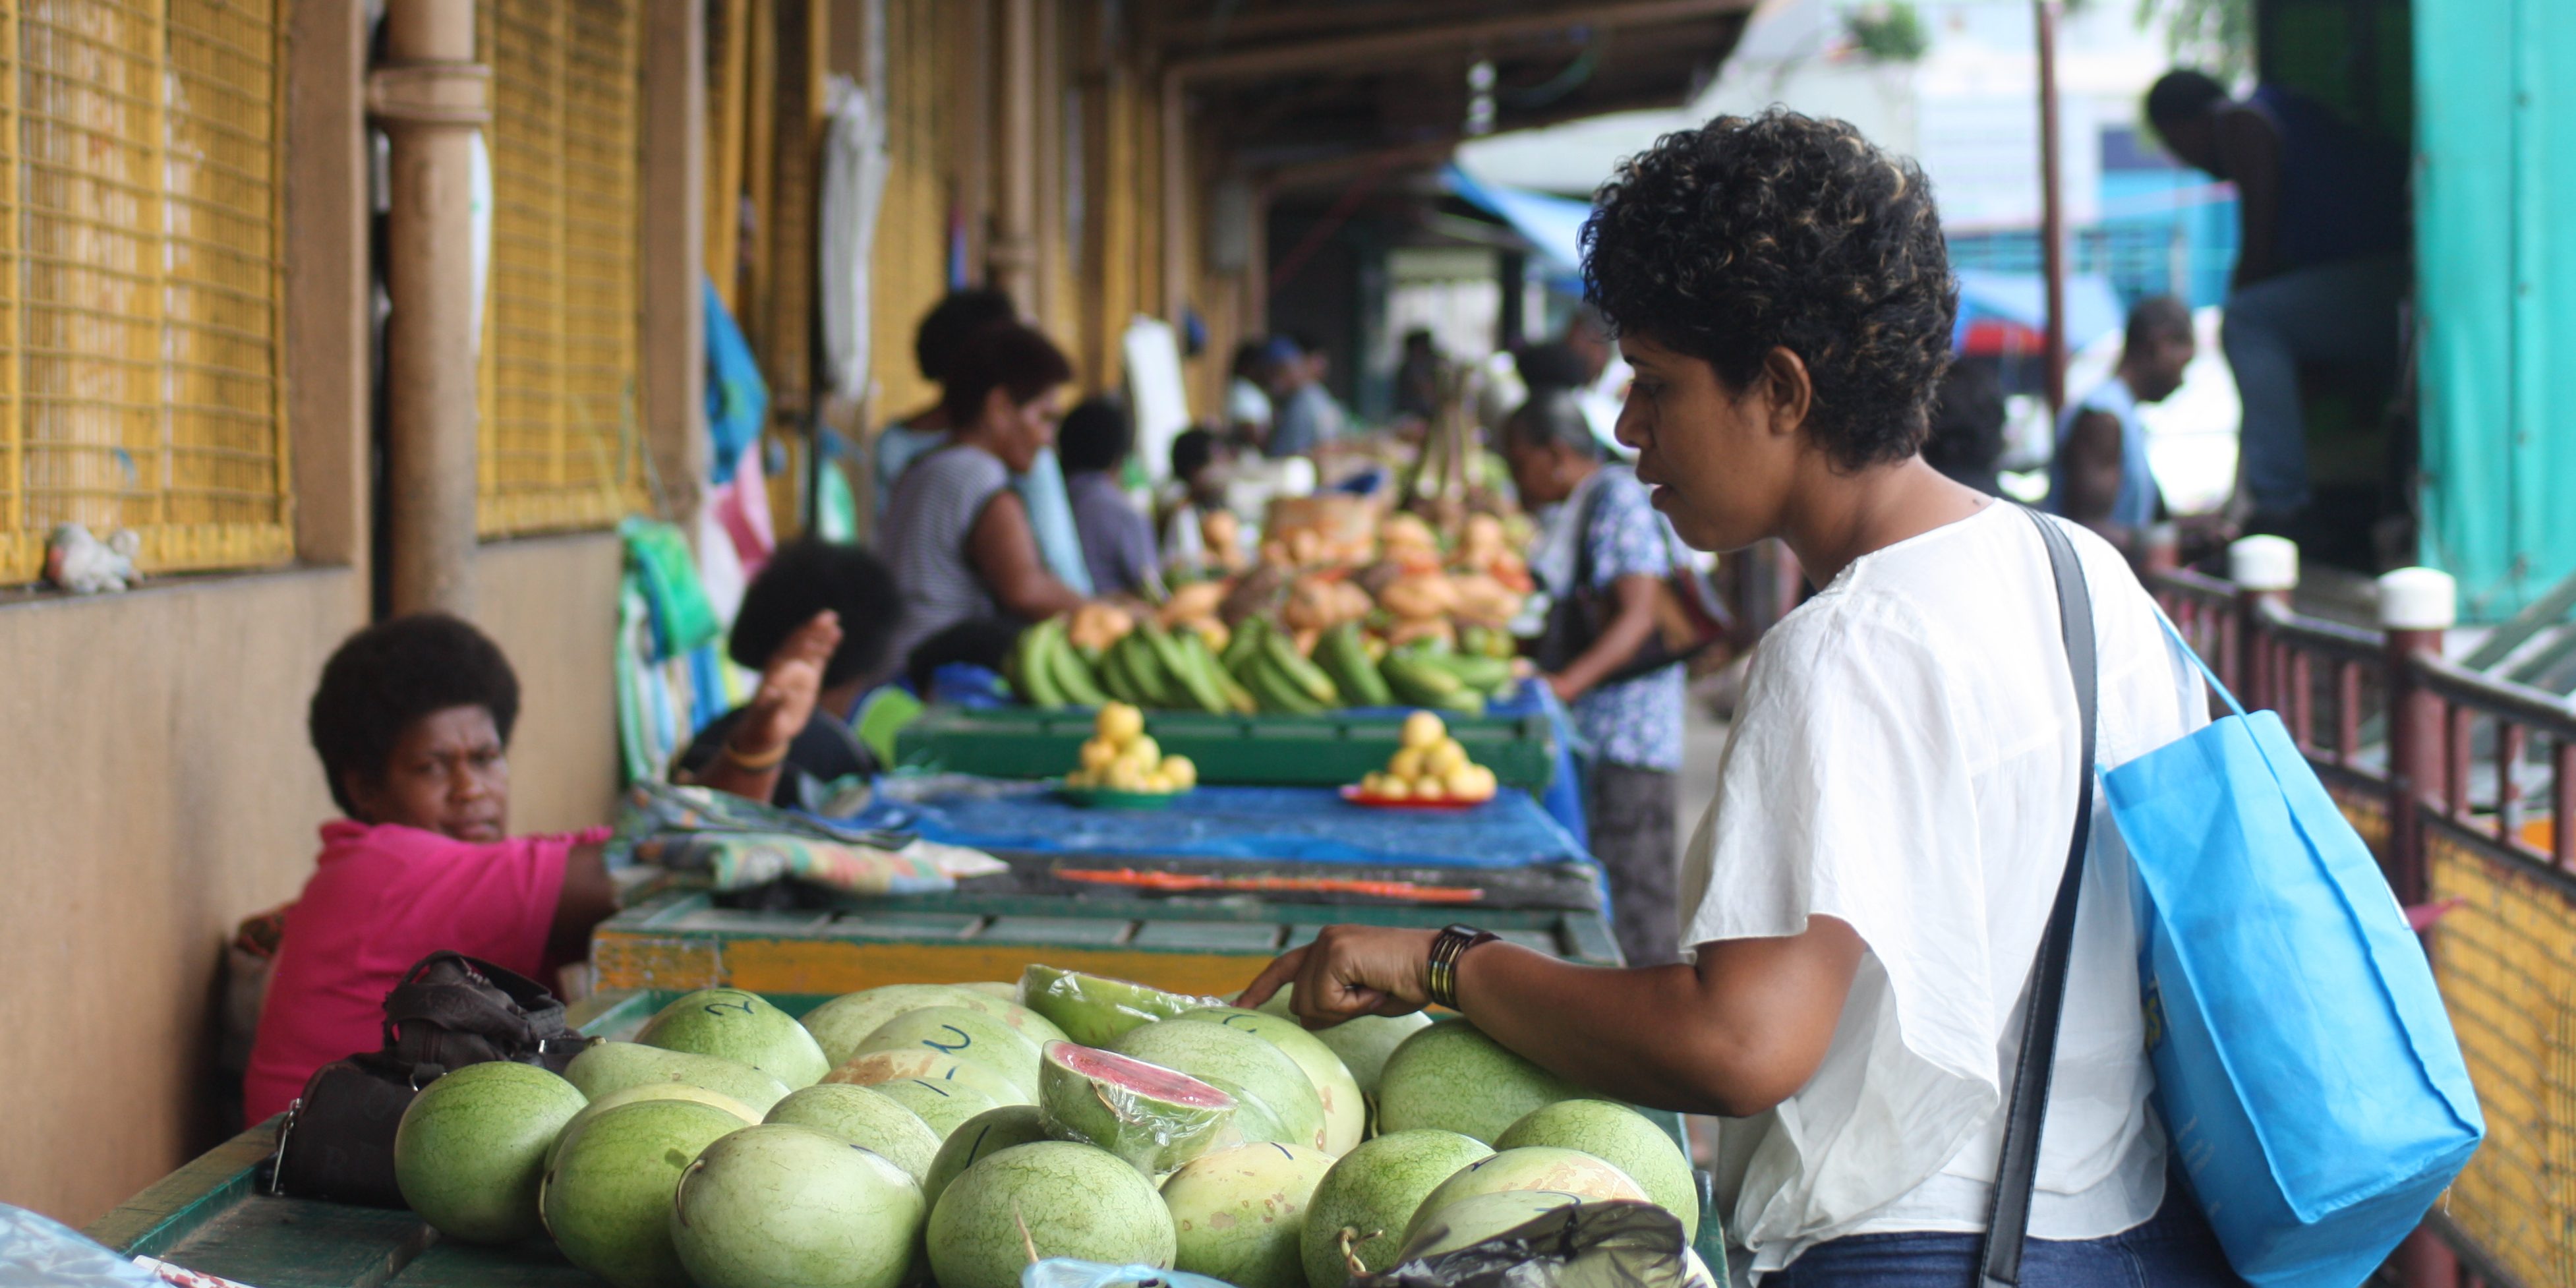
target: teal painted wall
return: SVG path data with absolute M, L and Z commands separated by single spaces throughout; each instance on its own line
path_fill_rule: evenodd
M 2415 0 L 2417 254 L 2421 323 L 2423 560 L 2459 578 L 2463 617 L 2498 619 L 2576 570 L 2576 7 L 2565 0 Z

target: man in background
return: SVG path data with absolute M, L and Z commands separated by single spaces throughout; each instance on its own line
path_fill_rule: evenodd
M 2139 417 L 2140 407 L 2162 401 L 2177 389 L 2197 351 L 2189 309 L 2171 296 L 2142 300 L 2129 315 L 2121 359 L 2112 376 L 2063 410 L 2051 469 L 2050 510 L 2094 530 L 2137 562 L 2144 553 L 2144 531 L 2164 516 L 2164 502 L 2149 465 L 2146 430 Z
M 1922 450 L 1925 461 L 1951 479 L 1990 495 L 2000 495 L 1999 463 L 2003 453 L 2007 410 L 2005 397 L 1994 369 L 1984 361 L 1955 358 L 1940 384 L 1931 416 L 1931 430 Z
M 1096 397 L 1078 404 L 1063 418 L 1058 430 L 1058 447 L 1074 517 L 1095 594 L 1142 596 L 1159 591 L 1158 558 L 1152 522 L 1129 498 L 1120 480 L 1134 445 L 1134 426 L 1124 407 L 1112 399 Z
M 1247 446 L 1266 441 L 1274 420 L 1274 405 L 1263 384 L 1269 345 L 1260 339 L 1247 339 L 1238 344 L 1233 356 L 1227 390 L 1225 428 L 1232 441 Z
M 1267 351 L 1266 380 L 1275 410 L 1275 419 L 1263 453 L 1274 459 L 1311 454 L 1320 446 L 1342 436 L 1347 426 L 1346 415 L 1323 385 L 1326 358 L 1290 337 L 1274 338 Z
M 2221 337 L 2243 404 L 2240 504 L 2258 530 L 2283 530 L 2311 501 L 2298 373 L 2301 363 L 2323 362 L 2392 369 L 2400 357 L 2399 309 L 2409 282 L 2405 151 L 2343 120 L 2322 104 L 2283 87 L 2262 83 L 2240 101 L 2204 73 L 2180 68 L 2158 80 L 2146 98 L 2147 117 L 2174 156 L 2237 187 L 2241 242 Z
M 1438 349 L 1433 334 L 1428 329 L 1416 328 L 1404 335 L 1401 357 L 1394 378 L 1395 410 L 1398 416 L 1427 421 L 1437 413 L 1441 395 L 1441 382 L 1448 363 Z

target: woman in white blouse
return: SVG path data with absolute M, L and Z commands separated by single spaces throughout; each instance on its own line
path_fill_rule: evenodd
M 1930 399 L 1947 362 L 1956 303 L 1936 206 L 1918 169 L 1878 151 L 1848 125 L 1776 111 L 1671 134 L 1621 168 L 1587 226 L 1586 282 L 1636 371 L 1618 428 L 1657 504 L 1691 546 L 1724 552 L 1779 537 L 1823 590 L 1773 629 L 1756 652 L 1709 812 L 1682 856 L 1682 965 L 1620 970 L 1574 966 L 1504 942 L 1477 942 L 1440 981 L 1468 1019 L 1520 1054 L 1605 1096 L 1723 1117 L 1727 1230 L 1754 1278 L 1774 1288 L 1974 1285 L 2025 993 L 2064 860 L 2077 797 L 2078 718 L 2046 549 L 2029 517 L 1949 480 L 1919 459 Z M 2021 1278 L 2023 1286 L 2235 1284 L 2201 1216 L 2168 1171 L 2140 1018 L 2127 860 L 2107 819 L 2096 819 Z M 2076 529 L 2099 641 L 2098 760 L 2108 767 L 2184 736 L 2206 719 L 2198 681 L 2161 636 L 2153 606 L 2112 548 Z M 1293 981 L 1295 1009 L 1311 1024 L 1418 1009 L 1430 1000 L 1432 933 L 1345 925 L 1271 965 L 1243 1001 L 1252 1006 Z

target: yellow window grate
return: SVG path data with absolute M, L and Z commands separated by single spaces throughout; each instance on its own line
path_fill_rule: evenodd
M 478 527 L 487 536 L 607 525 L 644 505 L 640 432 L 636 415 L 640 6 L 637 0 L 488 0 L 477 7 L 481 57 L 493 70 L 493 119 L 490 131 L 495 207 L 481 368 Z
M 40 571 L 45 536 L 61 522 L 138 530 L 145 569 L 160 572 L 273 564 L 292 558 L 291 501 L 282 395 L 280 297 L 282 0 L 0 0 L 0 365 L 1 504 L 0 577 L 23 582 Z
M 2437 975 L 2486 1120 L 2488 1137 L 2437 1208 L 2493 1262 L 2528 1285 L 2576 1283 L 2576 900 L 2562 880 L 2533 865 L 2483 852 L 2436 832 L 2427 846 L 2432 896 L 2465 902 L 2444 918 L 2433 947 Z

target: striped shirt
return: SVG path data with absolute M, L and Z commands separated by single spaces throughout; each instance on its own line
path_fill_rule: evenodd
M 892 568 L 903 599 L 903 613 L 892 642 L 891 657 L 900 662 L 922 641 L 960 622 L 1000 615 L 1001 609 L 972 563 L 967 544 L 974 527 L 993 498 L 1010 486 L 1009 471 L 1000 459 L 979 447 L 952 445 L 915 459 L 896 483 L 881 528 L 882 554 Z

